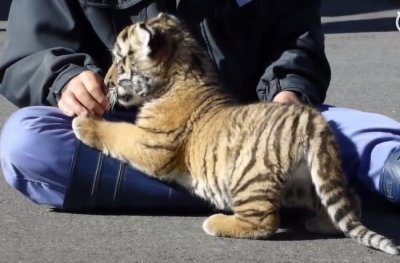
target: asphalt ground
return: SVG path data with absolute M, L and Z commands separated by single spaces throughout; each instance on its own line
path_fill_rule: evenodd
M 9 187 L 1 175 L 0 180 L 0 262 L 383 262 L 400 262 L 400 257 L 394 257 L 359 245 L 349 239 L 342 237 L 328 237 L 306 233 L 301 226 L 302 218 L 296 212 L 285 213 L 283 228 L 270 240 L 257 241 L 217 238 L 208 236 L 201 230 L 201 224 L 207 215 L 142 215 L 128 214 L 116 215 L 74 214 L 57 212 L 47 207 L 34 204 Z M 399 0 L 338 0 L 332 1 L 324 0 L 322 8 L 323 27 L 326 34 L 326 52 L 332 67 L 332 81 L 326 102 L 334 105 L 381 113 L 400 121 L 400 32 L 396 30 L 395 22 L 400 6 Z M 400 245 L 400 209 L 385 202 L 374 196 L 370 196 L 364 201 L 363 220 L 370 228 L 388 236 Z M 0 128 L 16 108 L 0 96 Z M 0 50 L 4 42 L 6 22 L 0 22 Z

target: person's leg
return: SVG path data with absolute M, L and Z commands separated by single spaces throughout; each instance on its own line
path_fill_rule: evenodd
M 400 157 L 400 123 L 383 115 L 342 108 L 323 106 L 320 110 L 333 129 L 338 139 L 343 161 L 343 166 L 346 174 L 351 180 L 355 178 L 357 182 L 362 182 L 368 189 L 379 193 L 391 201 L 396 202 L 400 202 L 400 160 L 397 158 Z
M 12 114 L 3 127 L 0 140 L 2 169 L 7 182 L 16 189 L 36 203 L 45 204 L 59 208 L 62 207 L 70 170 L 67 168 L 71 166 L 72 158 L 76 145 L 76 141 L 71 126 L 71 120 L 60 113 L 56 108 L 46 107 L 31 107 L 21 109 Z
M 205 208 L 203 203 L 178 187 L 169 185 L 149 177 L 115 159 L 104 155 L 97 151 L 82 144 L 76 139 L 71 127 L 71 119 L 60 112 L 56 107 L 29 107 L 17 111 L 9 118 L 3 128 L 1 136 L 1 161 L 3 172 L 8 183 L 36 203 L 48 205 L 65 210 L 76 211 L 92 211 L 100 209 L 111 210 L 133 210 L 138 209 L 167 210 L 172 208 L 192 211 Z

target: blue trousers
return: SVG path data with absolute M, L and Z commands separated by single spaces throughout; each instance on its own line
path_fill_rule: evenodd
M 17 111 L 8 119 L 3 128 L 0 140 L 2 169 L 6 180 L 9 184 L 35 203 L 48 205 L 54 207 L 63 209 L 66 196 L 71 183 L 71 178 L 75 170 L 71 168 L 76 162 L 75 158 L 79 143 L 75 137 L 71 125 L 72 119 L 66 116 L 54 107 L 37 106 L 24 108 Z M 400 123 L 382 115 L 328 106 L 322 106 L 320 110 L 333 129 L 337 137 L 343 161 L 344 172 L 349 179 L 372 191 L 379 193 L 386 194 L 382 189 L 382 180 L 385 164 L 392 153 L 400 150 Z M 147 200 L 152 199 L 151 206 L 155 207 L 172 206 L 178 202 L 184 203 L 188 206 L 197 206 L 198 202 L 192 202 L 195 198 L 178 187 L 155 180 L 129 167 L 131 173 L 124 183 L 130 194 L 132 208 L 146 206 Z M 391 182 L 390 187 L 399 188 L 400 179 Z M 107 182 L 100 187 L 107 191 Z M 392 201 L 400 202 L 391 194 Z M 89 166 L 90 161 L 82 166 Z M 82 151 L 81 155 L 87 154 Z

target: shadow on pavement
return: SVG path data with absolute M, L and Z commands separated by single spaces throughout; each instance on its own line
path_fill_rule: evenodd
M 400 245 L 400 240 L 399 215 L 400 211 L 399 207 L 395 208 L 383 202 L 377 201 L 373 205 L 369 204 L 364 205 L 363 210 L 362 222 L 371 230 L 392 240 L 396 245 Z M 330 235 L 314 234 L 305 230 L 304 225 L 305 220 L 307 217 L 303 215 L 299 217 L 298 212 L 297 215 L 293 217 L 287 217 L 287 213 L 282 219 L 283 221 L 281 226 L 284 230 L 277 233 L 270 237 L 271 240 L 278 240 L 282 241 L 287 240 L 294 240 L 298 241 L 307 240 L 335 239 L 342 238 L 346 238 L 345 236 L 340 234 L 336 235 Z
M 386 201 L 381 197 L 373 194 L 369 198 L 362 195 L 363 205 L 363 214 L 362 221 L 366 226 L 375 231 L 393 240 L 395 244 L 400 245 L 400 230 L 399 226 L 400 220 L 400 205 L 393 204 Z

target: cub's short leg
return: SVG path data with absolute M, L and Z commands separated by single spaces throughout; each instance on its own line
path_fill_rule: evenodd
M 278 207 L 272 203 L 264 201 L 262 207 L 258 207 L 250 208 L 248 210 L 238 211 L 234 215 L 215 214 L 206 219 L 203 224 L 203 229 L 208 235 L 227 237 L 237 238 L 260 239 L 268 238 L 270 236 L 275 233 L 279 226 L 279 218 Z
M 314 210 L 317 214 L 316 216 L 306 221 L 305 228 L 310 232 L 320 234 L 334 235 L 342 233 L 332 221 L 327 213 L 325 208 L 319 204 L 319 211 Z M 351 189 L 349 189 L 350 199 L 352 203 L 351 204 L 355 212 L 355 213 L 359 220 L 361 217 L 361 203 L 360 199 L 356 193 Z
M 105 143 L 105 137 L 107 136 L 107 132 L 105 128 L 105 124 L 103 120 L 99 118 L 93 116 L 89 117 L 84 116 L 80 116 L 73 119 L 72 126 L 75 134 L 77 138 L 86 144 L 101 151 L 104 151 Z M 112 131 L 107 131 L 110 132 Z
M 334 224 L 325 210 L 324 208 L 319 214 L 312 218 L 307 220 L 305 224 L 305 228 L 310 232 L 313 233 L 329 235 L 335 235 L 340 234 L 343 232 L 337 228 Z
M 152 141 L 156 141 L 157 137 L 155 137 L 131 123 L 117 122 L 111 122 L 91 116 L 81 116 L 74 118 L 72 125 L 77 138 L 84 143 L 118 159 L 123 161 L 127 161 L 129 164 L 146 173 L 153 176 L 164 166 L 166 161 L 171 159 L 169 154 L 172 154 L 170 152 L 162 151 L 154 151 L 153 147 L 148 147 L 146 142 Z

